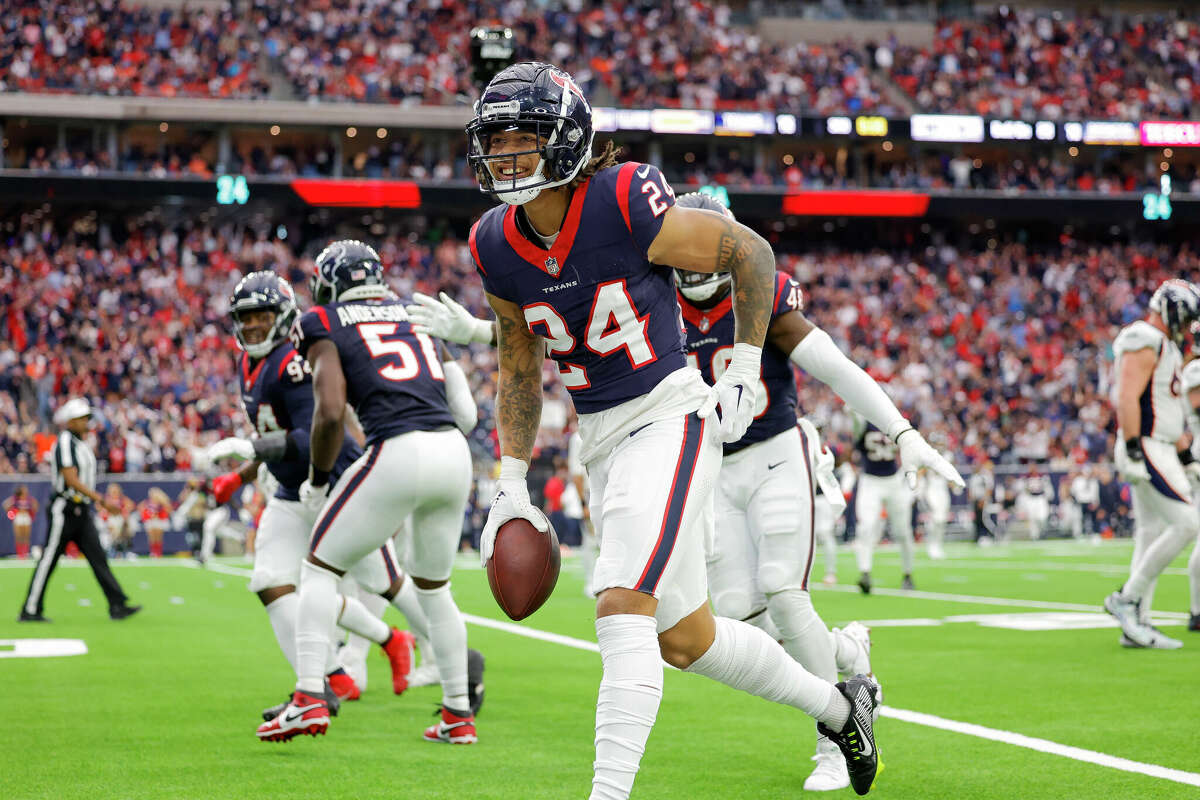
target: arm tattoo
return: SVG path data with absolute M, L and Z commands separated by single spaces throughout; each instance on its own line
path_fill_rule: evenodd
M 499 381 L 496 405 L 496 415 L 502 454 L 530 461 L 542 410 L 541 370 L 545 355 L 544 346 L 540 337 L 529 335 L 522 320 L 516 319 L 497 308 L 499 369 Z
M 719 239 L 717 258 L 717 271 L 728 271 L 732 274 L 735 321 L 735 340 L 762 347 L 771 318 L 775 285 L 775 261 L 773 253 L 766 241 L 743 225 L 725 220 L 726 227 Z

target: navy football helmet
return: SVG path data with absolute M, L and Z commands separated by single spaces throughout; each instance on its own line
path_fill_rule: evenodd
M 541 190 L 569 184 L 591 158 L 594 134 L 591 109 L 582 91 L 569 74 L 555 66 L 539 62 L 520 62 L 501 71 L 491 80 L 475 105 L 475 116 L 466 127 L 468 142 L 468 160 L 475 172 L 481 191 L 493 194 L 507 204 L 520 205 L 534 199 Z M 489 155 L 489 140 L 493 133 L 515 130 L 528 131 L 538 135 L 538 146 L 531 150 L 493 155 Z M 541 160 L 534 174 L 523 178 L 501 178 L 502 167 L 515 167 L 517 157 L 540 154 Z
M 287 339 L 291 327 L 298 313 L 294 292 L 289 283 L 272 271 L 257 271 L 248 274 L 241 279 L 235 288 L 229 302 L 235 337 L 241 349 L 252 358 L 262 358 L 271 352 L 278 344 Z M 241 316 L 248 311 L 270 310 L 274 312 L 275 320 L 263 342 L 251 343 L 246 341 Z
M 681 294 L 690 301 L 704 303 L 724 295 L 730 287 L 731 277 L 730 272 L 705 273 L 674 269 L 676 283 Z M 733 219 L 734 215 L 728 208 L 711 195 L 698 192 L 692 192 L 676 197 L 676 205 L 689 208 L 697 208 L 717 212 Z
M 363 242 L 355 240 L 339 240 L 328 245 L 316 258 L 314 273 L 310 281 L 310 289 L 314 305 L 322 305 L 343 301 L 381 298 L 388 294 L 383 267 L 379 256 L 373 248 Z
M 1200 291 L 1194 283 L 1180 279 L 1170 279 L 1161 284 L 1151 297 L 1148 306 L 1150 311 L 1158 314 L 1167 329 L 1168 335 L 1180 348 L 1185 347 L 1185 341 L 1193 323 L 1200 319 Z

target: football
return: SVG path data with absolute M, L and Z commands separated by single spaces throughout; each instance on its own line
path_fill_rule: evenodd
M 504 523 L 498 530 L 492 556 L 486 567 L 489 584 L 495 600 L 510 619 L 521 620 L 531 615 L 543 605 L 552 593 L 560 573 L 561 559 L 558 538 L 552 526 L 544 533 L 536 529 L 528 520 L 517 518 Z

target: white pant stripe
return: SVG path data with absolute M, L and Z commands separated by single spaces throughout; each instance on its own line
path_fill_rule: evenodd
M 63 513 L 66 503 L 64 498 L 60 497 L 55 499 L 51 507 L 51 523 L 46 544 L 41 557 L 35 570 L 34 578 L 28 594 L 25 611 L 30 614 L 37 614 L 38 605 L 44 591 L 50 568 L 54 561 L 54 557 L 60 542 L 65 518 Z

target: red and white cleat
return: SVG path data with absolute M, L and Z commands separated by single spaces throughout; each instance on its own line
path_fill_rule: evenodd
M 337 672 L 327 676 L 328 683 L 335 695 L 342 701 L 354 701 L 360 699 L 361 693 L 354 679 L 347 672 Z
M 415 636 L 410 632 L 392 628 L 391 636 L 381 646 L 390 663 L 394 693 L 400 696 L 408 687 L 408 675 L 411 670 L 414 659 Z
M 261 741 L 287 741 L 299 735 L 305 734 L 313 736 L 326 734 L 330 718 L 330 710 L 326 699 L 296 690 L 290 702 L 279 715 L 258 727 L 256 734 Z
M 431 742 L 438 742 L 454 744 L 475 744 L 478 740 L 473 716 L 462 716 L 443 707 L 440 711 L 441 720 L 424 731 L 424 740 Z

